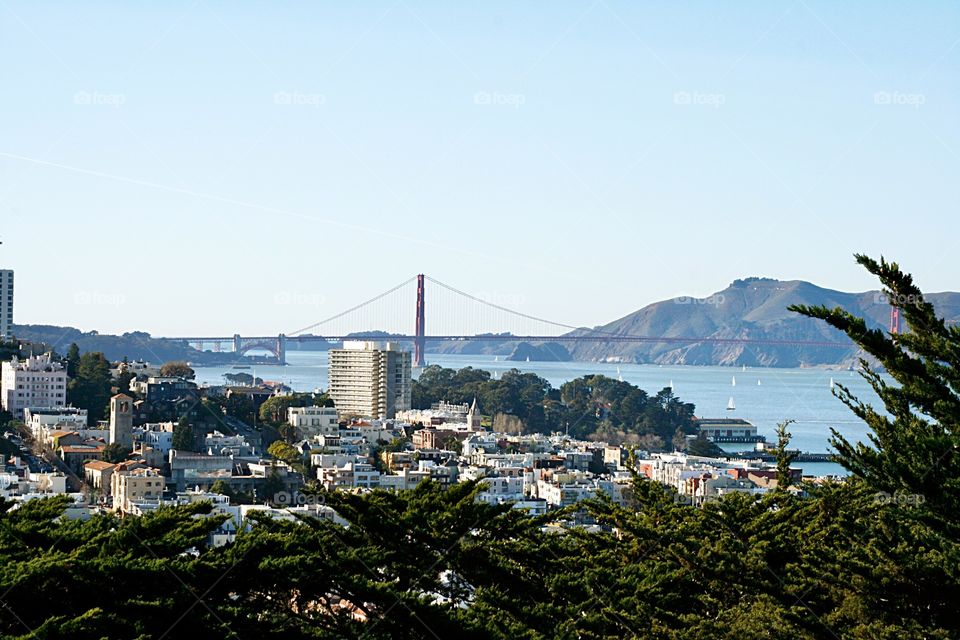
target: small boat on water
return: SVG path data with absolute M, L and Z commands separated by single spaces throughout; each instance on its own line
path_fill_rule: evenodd
M 760 386 L 761 386 L 761 381 L 759 378 L 757 381 L 757 385 Z
M 834 389 L 835 385 L 834 380 L 831 376 L 829 383 L 829 386 L 831 390 Z
M 728 404 L 726 408 L 727 411 L 732 411 L 736 409 L 735 405 L 734 398 L 731 396 L 728 402 Z
M 495 356 L 495 358 L 494 362 L 499 362 L 499 356 Z
M 232 369 L 251 369 L 251 367 L 247 365 L 236 365 L 232 366 Z
M 736 380 L 735 376 L 733 377 L 732 378 L 732 386 L 736 387 Z
M 742 365 L 742 371 L 746 372 L 746 365 L 744 365 L 746 364 Z
M 530 358 L 531 357 L 527 356 L 525 361 L 528 362 L 530 362 Z

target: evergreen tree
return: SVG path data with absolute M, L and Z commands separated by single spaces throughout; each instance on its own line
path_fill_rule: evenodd
M 798 453 L 787 450 L 792 436 L 788 429 L 789 425 L 793 423 L 793 420 L 785 420 L 776 426 L 777 444 L 775 450 L 777 470 L 777 490 L 784 490 L 792 484 L 792 477 L 790 471 L 790 466 Z
M 172 440 L 172 448 L 180 451 L 196 451 L 196 436 L 195 431 L 188 418 L 185 416 L 181 417 L 174 429 Z

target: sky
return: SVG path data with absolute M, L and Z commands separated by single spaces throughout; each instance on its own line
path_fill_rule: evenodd
M 863 292 L 877 284 L 852 261 L 855 251 L 896 260 L 928 291 L 960 290 L 958 203 L 960 153 L 960 5 L 948 2 L 618 2 L 611 0 L 536 2 L 219 2 L 211 0 L 153 3 L 0 0 L 0 267 L 16 269 L 15 323 L 57 324 L 104 332 L 144 330 L 156 335 L 275 334 L 334 314 L 420 273 L 520 311 L 574 325 L 598 325 L 673 295 L 706 296 L 747 275 L 806 280 L 831 288 Z

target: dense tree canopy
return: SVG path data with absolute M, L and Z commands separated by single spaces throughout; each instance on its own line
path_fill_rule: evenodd
M 583 376 L 554 389 L 547 380 L 536 375 L 515 370 L 504 372 L 500 379 L 493 379 L 489 372 L 468 367 L 457 371 L 433 365 L 425 368 L 413 387 L 413 407 L 428 408 L 431 404 L 442 400 L 457 403 L 470 403 L 476 397 L 483 412 L 490 415 L 505 414 L 519 418 L 527 430 L 540 432 L 565 431 L 576 437 L 588 437 L 594 434 L 610 441 L 640 443 L 654 449 L 665 446 L 678 430 L 683 433 L 692 433 L 693 404 L 681 402 L 667 387 L 651 398 L 646 392 L 631 384 L 600 375 Z
M 101 352 L 87 352 L 80 357 L 77 366 L 75 376 L 68 381 L 67 390 L 67 401 L 74 406 L 88 410 L 88 419 L 90 424 L 95 424 L 106 417 L 110 398 L 112 393 L 112 380 L 110 370 L 110 364 Z
M 170 377 L 179 377 L 191 380 L 195 378 L 195 370 L 183 361 L 172 361 L 162 364 L 160 371 L 161 376 Z

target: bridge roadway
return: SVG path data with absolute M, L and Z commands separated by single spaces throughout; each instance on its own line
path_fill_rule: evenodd
M 841 342 L 802 340 L 701 337 L 648 336 L 594 333 L 583 335 L 564 335 L 554 336 L 532 335 L 505 335 L 489 334 L 454 336 L 456 335 L 427 335 L 422 338 L 427 341 L 474 341 L 525 342 L 559 342 L 563 343 L 584 342 L 624 343 L 637 342 L 675 343 L 756 344 L 806 346 L 833 348 L 851 348 L 853 342 Z M 248 342 L 277 340 L 279 337 L 288 342 L 314 342 L 323 341 L 335 343 L 347 340 L 415 341 L 419 338 L 414 335 L 340 336 L 298 335 L 288 336 L 243 336 L 243 340 Z M 202 337 L 164 337 L 159 339 L 191 343 L 200 343 L 233 342 L 236 336 L 204 336 Z

